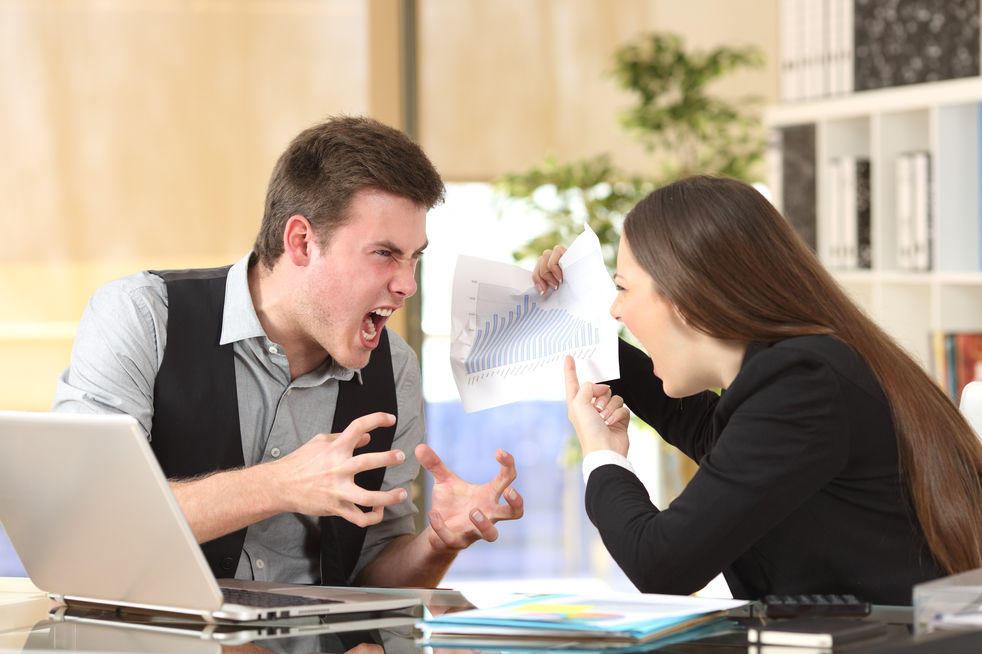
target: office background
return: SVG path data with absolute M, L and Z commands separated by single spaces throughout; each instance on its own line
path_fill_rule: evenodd
M 550 155 L 565 161 L 609 152 L 619 167 L 645 174 L 654 164 L 641 145 L 618 128 L 617 114 L 630 100 L 609 75 L 614 49 L 652 31 L 676 32 L 690 48 L 755 45 L 766 54 L 766 67 L 734 74 L 715 84 L 714 91 L 727 98 L 755 94 L 770 104 L 778 99 L 778 0 L 203 0 L 0 0 L 0 372 L 0 409 L 48 410 L 58 375 L 68 363 L 74 329 L 90 294 L 102 283 L 137 270 L 225 265 L 248 251 L 260 221 L 266 182 L 276 157 L 295 134 L 312 123 L 337 113 L 368 114 L 413 133 L 452 188 L 453 212 L 444 214 L 458 228 L 480 211 L 466 203 L 502 173 L 524 169 Z M 438 448 L 457 450 L 453 457 L 466 470 L 471 444 L 504 445 L 536 454 L 523 478 L 552 480 L 524 490 L 530 505 L 551 503 L 548 514 L 523 521 L 550 533 L 544 552 L 534 553 L 529 534 L 461 561 L 461 569 L 480 575 L 490 555 L 514 566 L 514 551 L 530 555 L 515 569 L 556 574 L 589 572 L 589 526 L 577 524 L 571 535 L 558 488 L 577 494 L 575 477 L 556 464 L 567 436 L 564 408 L 553 404 L 514 414 L 511 424 L 493 416 L 483 421 L 499 426 L 485 434 L 463 433 L 454 407 L 428 418 Z M 419 310 L 395 315 L 390 325 L 422 344 L 423 324 Z M 578 539 L 584 542 L 574 564 L 557 562 L 555 548 Z M 492 215 L 470 234 L 509 230 Z M 474 247 L 463 229 L 460 250 Z M 503 257 L 507 243 L 485 256 Z

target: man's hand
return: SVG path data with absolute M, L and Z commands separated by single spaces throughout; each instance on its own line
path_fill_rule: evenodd
M 518 519 L 524 514 L 523 501 L 519 493 L 509 485 L 517 478 L 513 457 L 499 448 L 496 452 L 496 459 L 501 466 L 499 473 L 491 481 L 479 486 L 462 480 L 445 465 L 437 454 L 428 445 L 420 444 L 415 451 L 418 461 L 433 475 L 434 480 L 429 517 L 431 532 L 428 540 L 433 550 L 439 552 L 455 552 L 463 549 L 480 539 L 495 541 L 499 533 L 494 525 L 497 521 Z M 498 504 L 502 494 L 508 504 Z
M 392 415 L 379 412 L 355 419 L 341 434 L 319 434 L 292 453 L 274 462 L 221 472 L 186 481 L 171 480 L 171 487 L 199 543 L 203 543 L 284 512 L 292 512 L 315 516 L 338 515 L 359 526 L 367 526 L 381 521 L 384 507 L 399 503 L 406 498 L 405 490 L 398 488 L 386 492 L 365 490 L 355 484 L 354 477 L 358 472 L 403 463 L 406 454 L 398 450 L 353 456 L 353 450 L 370 442 L 369 432 L 379 427 L 392 425 L 396 421 Z M 373 508 L 366 514 L 357 505 Z
M 584 456 L 596 450 L 612 450 L 626 457 L 628 450 L 628 440 L 627 429 L 630 417 L 630 413 L 619 396 L 611 394 L 610 388 L 606 385 L 587 382 L 581 386 L 578 381 L 574 359 L 567 354 L 564 365 L 568 414 L 578 436 Z
M 397 450 L 353 456 L 353 450 L 368 443 L 370 439 L 369 432 L 377 428 L 395 424 L 395 416 L 379 412 L 355 419 L 341 434 L 319 434 L 291 454 L 269 465 L 275 469 L 275 479 L 281 484 L 287 506 L 284 510 L 314 516 L 337 515 L 361 527 L 378 523 L 382 520 L 384 507 L 399 503 L 407 497 L 404 489 L 398 488 L 386 492 L 365 490 L 355 483 L 354 476 L 363 471 L 400 464 L 405 460 L 405 454 Z M 372 511 L 366 514 L 356 505 L 372 507 Z

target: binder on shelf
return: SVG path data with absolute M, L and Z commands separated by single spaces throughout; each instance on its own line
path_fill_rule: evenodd
M 897 257 L 897 265 L 899 269 L 924 271 L 933 269 L 932 250 L 933 246 L 932 183 L 930 154 L 924 151 L 900 153 L 895 162 L 895 178 Z
M 815 124 L 807 124 L 781 128 L 782 149 L 781 160 L 782 171 L 781 180 L 781 205 L 784 214 L 812 250 L 816 250 L 816 169 L 815 146 Z
M 914 215 L 913 254 L 915 270 L 930 270 L 932 266 L 932 260 L 931 251 L 933 243 L 932 233 L 931 186 L 930 155 L 926 152 L 917 152 L 913 155 L 913 207 Z
M 831 269 L 841 268 L 844 260 L 844 220 L 843 211 L 844 201 L 842 196 L 844 192 L 842 181 L 840 159 L 833 159 L 828 162 L 827 168 L 828 188 L 828 244 L 826 254 L 826 265 Z
M 913 260 L 913 224 L 913 162 L 910 156 L 901 153 L 895 161 L 895 180 L 896 240 L 897 247 L 896 254 L 898 268 L 906 270 L 912 268 Z
M 853 0 L 828 0 L 829 72 L 829 95 L 835 96 L 853 92 L 853 27 L 854 15 Z
M 827 20 L 826 7 L 828 0 L 805 0 L 804 15 L 805 61 L 805 99 L 819 98 L 827 95 L 827 40 L 826 36 Z
M 787 102 L 816 99 L 851 92 L 853 88 L 853 33 L 854 15 L 853 0 L 780 0 L 780 40 L 781 100 Z
M 783 131 L 779 129 L 768 130 L 765 154 L 766 177 L 771 193 L 771 202 L 779 212 L 784 213 L 783 191 L 784 163 L 783 151 L 784 147 Z
M 830 268 L 851 269 L 871 267 L 870 227 L 870 164 L 867 158 L 843 155 L 828 162 L 830 244 L 827 263 Z
M 857 255 L 857 267 L 863 269 L 870 269 L 872 265 L 871 230 L 871 174 L 870 163 L 868 159 L 861 158 L 855 160 L 855 174 L 856 192 L 855 196 Z
M 976 0 L 946 0 L 942 2 L 897 2 L 891 11 L 885 11 L 882 0 L 854 0 L 855 49 L 854 66 L 854 87 L 858 91 L 975 76 L 980 75 L 980 3 Z
M 797 33 L 798 24 L 797 11 L 801 0 L 781 0 L 779 21 L 780 27 L 780 43 L 781 101 L 793 101 L 799 99 L 802 95 L 798 90 L 799 59 L 797 50 L 802 42 Z

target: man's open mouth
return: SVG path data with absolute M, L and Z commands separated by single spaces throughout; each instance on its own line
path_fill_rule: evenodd
M 362 331 L 362 336 L 367 342 L 371 342 L 375 340 L 380 330 L 389 316 L 393 313 L 392 309 L 379 308 L 367 313 L 363 320 Z

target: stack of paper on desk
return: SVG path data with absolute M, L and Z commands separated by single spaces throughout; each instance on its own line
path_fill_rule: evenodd
M 427 643 L 454 641 L 460 642 L 487 639 L 500 643 L 507 640 L 572 641 L 597 647 L 604 643 L 638 643 L 679 633 L 725 616 L 727 611 L 743 606 L 747 601 L 711 599 L 683 596 L 618 593 L 600 596 L 585 596 L 569 594 L 533 596 L 495 608 L 477 609 L 443 615 L 417 623 Z

